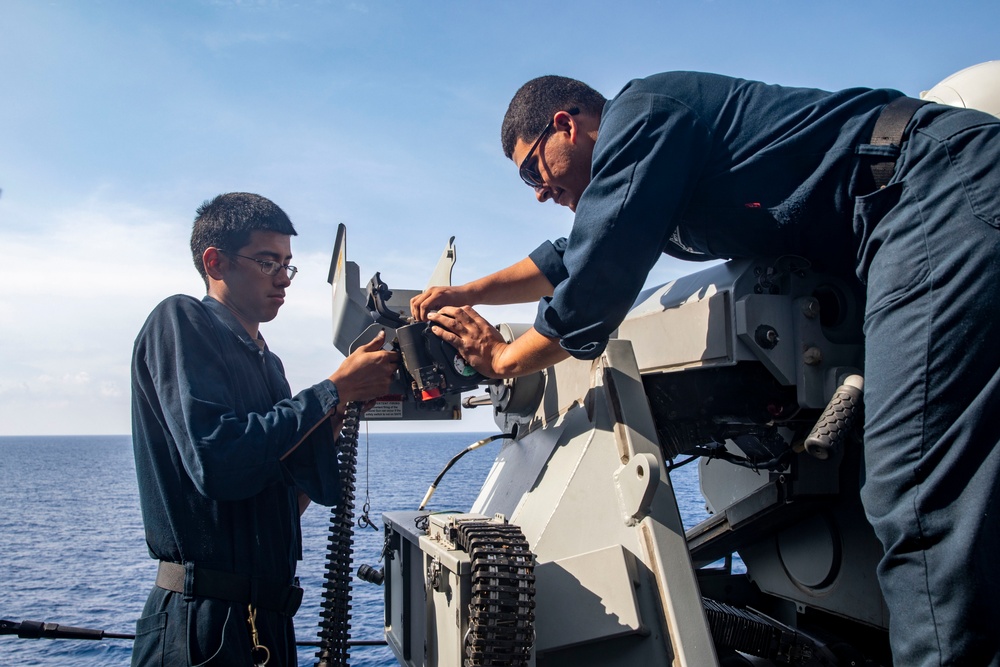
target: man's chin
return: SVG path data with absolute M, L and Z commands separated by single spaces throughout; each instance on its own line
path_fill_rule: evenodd
M 267 312 L 263 313 L 260 322 L 262 323 L 269 322 L 275 319 L 277 317 L 279 306 L 269 309 Z
M 563 191 L 560 198 L 560 204 L 568 208 L 575 213 L 579 201 L 579 197 L 567 191 Z

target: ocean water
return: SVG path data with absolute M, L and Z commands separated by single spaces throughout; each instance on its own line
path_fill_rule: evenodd
M 132 634 L 157 568 L 145 549 L 130 436 L 79 436 L 75 437 L 0 437 L 0 619 L 17 622 L 28 620 Z M 357 483 L 357 513 L 369 499 L 371 517 L 380 529 L 355 529 L 354 568 L 363 563 L 376 566 L 382 543 L 381 514 L 388 511 L 416 509 L 431 482 L 453 455 L 486 434 L 454 433 L 424 434 L 367 434 L 361 426 Z M 117 667 L 130 664 L 131 640 L 32 640 L 0 635 L 0 666 L 28 667 L 71 664 L 75 667 Z M 294 622 L 299 641 L 316 641 L 330 511 L 326 508 L 312 505 L 302 518 L 304 558 L 297 569 L 306 595 Z M 501 444 L 492 443 L 464 456 L 445 476 L 429 505 L 435 510 L 452 509 L 466 511 L 471 506 Z M 352 618 L 352 639 L 382 639 L 383 588 L 354 579 Z M 686 525 L 690 526 L 706 516 L 696 477 L 696 465 L 675 470 L 671 476 Z M 388 647 L 354 647 L 350 664 L 362 667 L 390 667 L 397 664 Z M 315 664 L 315 648 L 299 647 L 299 665 Z

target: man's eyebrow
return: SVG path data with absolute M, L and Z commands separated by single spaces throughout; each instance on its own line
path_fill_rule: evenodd
M 255 257 L 260 258 L 264 258 L 269 259 L 280 262 L 284 261 L 286 262 L 292 260 L 292 255 L 288 255 L 283 257 L 278 253 L 273 252 L 269 251 L 261 251 L 257 253 L 256 252 Z

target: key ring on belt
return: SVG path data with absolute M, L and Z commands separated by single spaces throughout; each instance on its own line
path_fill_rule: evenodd
M 264 667 L 270 659 L 270 653 L 266 646 L 260 644 L 258 632 L 255 623 L 257 613 L 252 604 L 248 604 L 248 622 L 250 626 L 252 643 L 251 656 L 255 667 Z

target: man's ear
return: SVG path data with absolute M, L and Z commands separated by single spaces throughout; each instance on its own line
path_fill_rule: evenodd
M 575 143 L 577 136 L 581 131 L 578 120 L 579 116 L 575 116 L 566 111 L 562 110 L 555 113 L 553 120 L 553 130 L 556 132 L 566 132 L 571 143 Z
M 211 278 L 220 282 L 223 278 L 223 270 L 222 266 L 225 261 L 223 254 L 217 247 L 208 247 L 204 252 L 202 258 L 206 273 Z

